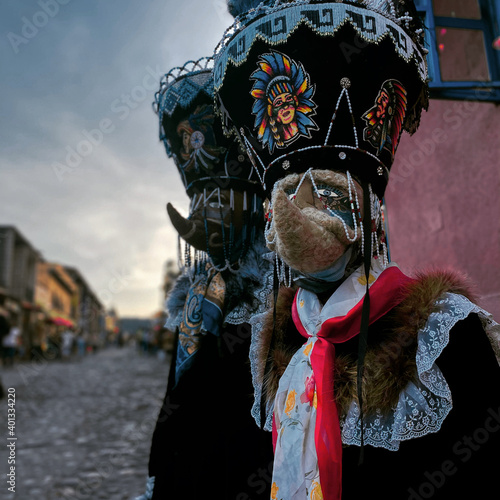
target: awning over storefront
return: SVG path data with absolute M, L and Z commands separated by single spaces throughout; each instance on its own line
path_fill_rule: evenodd
M 73 322 L 73 321 L 70 320 L 60 316 L 55 316 L 47 318 L 47 321 L 56 325 L 61 326 L 73 327 L 75 326 Z

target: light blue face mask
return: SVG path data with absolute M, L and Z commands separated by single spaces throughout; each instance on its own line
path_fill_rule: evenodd
M 324 270 L 312 273 L 304 274 L 296 273 L 296 277 L 294 278 L 294 282 L 301 287 L 317 293 L 328 290 L 336 282 L 342 279 L 345 273 L 346 268 L 352 256 L 352 245 L 347 250 L 340 258 L 336 260 L 332 266 Z

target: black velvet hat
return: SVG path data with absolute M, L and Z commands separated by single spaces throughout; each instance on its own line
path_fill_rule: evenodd
M 246 150 L 267 194 L 271 192 L 275 181 L 293 172 L 304 172 L 311 167 L 341 171 L 348 171 L 362 183 L 371 183 L 373 191 L 381 198 L 385 190 L 396 150 L 403 130 L 413 133 L 418 128 L 421 111 L 428 106 L 427 69 L 421 23 L 412 1 L 394 0 L 366 0 L 355 2 L 332 2 L 300 0 L 289 2 L 279 1 L 266 2 L 238 17 L 216 49 L 214 69 L 215 99 L 227 135 L 235 134 Z
M 234 138 L 228 138 L 223 134 L 219 118 L 215 114 L 213 103 L 213 58 L 204 57 L 196 61 L 188 61 L 184 66 L 174 68 L 162 77 L 159 90 L 155 95 L 154 109 L 159 117 L 160 138 L 163 142 L 168 156 L 174 159 L 189 197 L 197 189 L 240 189 L 259 193 L 262 189 L 252 166 L 239 143 Z

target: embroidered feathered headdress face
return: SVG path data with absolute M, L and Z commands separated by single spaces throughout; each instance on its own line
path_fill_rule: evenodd
M 251 79 L 256 80 L 250 93 L 255 100 L 252 109 L 255 119 L 254 125 L 259 139 L 263 147 L 267 147 L 270 154 L 274 152 L 275 147 L 282 149 L 302 136 L 310 137 L 310 130 L 316 130 L 317 126 L 311 118 L 315 113 L 316 104 L 313 102 L 314 88 L 302 66 L 280 52 L 274 51 L 262 55 L 259 61 L 259 69 L 252 73 Z
M 402 130 L 407 107 L 407 94 L 405 89 L 399 81 L 395 80 L 387 80 L 383 84 L 379 92 L 373 107 L 365 113 L 362 117 L 366 122 L 366 126 L 363 132 L 364 139 L 377 149 L 377 156 L 381 153 L 384 148 L 391 152 L 393 158 L 394 157 L 399 139 Z

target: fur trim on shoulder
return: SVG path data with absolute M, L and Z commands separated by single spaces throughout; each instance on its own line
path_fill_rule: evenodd
M 473 290 L 473 286 L 466 275 L 453 270 L 428 270 L 430 271 L 417 273 L 415 277 L 415 281 L 407 286 L 403 292 L 406 297 L 404 303 L 407 308 L 411 308 L 413 312 L 418 314 L 420 318 L 425 318 L 425 321 L 432 310 L 435 300 L 445 293 L 454 293 L 463 295 L 472 302 L 476 302 L 476 298 Z
M 167 297 L 165 306 L 167 314 L 172 317 L 174 317 L 183 309 L 185 301 L 190 285 L 190 278 L 188 273 L 184 273 L 176 279 L 173 287 L 169 293 Z
M 446 292 L 461 294 L 473 302 L 474 296 L 470 282 L 462 275 L 452 271 L 435 270 L 417 275 L 414 281 L 401 291 L 404 297 L 400 304 L 370 327 L 368 349 L 366 354 L 363 387 L 363 396 L 367 414 L 377 409 L 388 410 L 396 405 L 401 391 L 416 375 L 416 355 L 418 332 L 425 324 L 430 314 L 436 311 L 435 301 Z M 272 310 L 268 313 L 262 334 L 263 342 L 259 349 L 263 360 L 269 354 L 271 361 L 269 370 L 265 377 L 268 401 L 274 399 L 280 378 L 294 353 L 304 342 L 302 336 L 296 331 L 291 318 L 291 307 L 295 290 L 281 288 L 276 310 L 275 339 L 271 342 L 273 331 L 273 323 Z M 354 338 L 350 343 L 340 344 L 336 348 L 335 377 L 335 394 L 340 416 L 345 414 L 353 399 L 357 399 L 357 342 Z
M 223 274 L 226 285 L 225 314 L 227 314 L 236 307 L 244 303 L 252 304 L 255 299 L 254 295 L 255 289 L 259 287 L 263 283 L 265 274 L 271 267 L 271 263 L 261 257 L 267 252 L 263 237 L 256 239 L 255 243 L 250 247 L 239 269 L 235 273 L 227 271 Z
M 416 377 L 416 356 L 418 333 L 425 325 L 430 314 L 437 311 L 435 301 L 445 293 L 453 293 L 462 294 L 472 301 L 474 297 L 469 283 L 466 277 L 457 272 L 445 270 L 435 270 L 419 273 L 413 282 L 400 291 L 406 298 L 383 318 L 369 328 L 369 347 L 365 360 L 365 370 L 363 382 L 363 394 L 367 413 L 374 412 L 377 408 L 388 409 L 397 404 L 400 392 Z M 356 370 L 357 358 L 348 355 L 347 359 L 340 356 L 335 391 L 340 414 L 345 414 L 352 400 L 357 398 Z
M 261 334 L 262 341 L 258 347 L 258 356 L 265 367 L 267 365 L 269 366 L 264 378 L 264 389 L 267 401 L 273 401 L 278 388 L 279 381 L 300 343 L 304 341 L 302 337 L 296 338 L 297 332 L 293 330 L 293 324 L 291 316 L 291 309 L 296 290 L 296 288 L 281 287 L 279 291 L 276 303 L 276 320 L 273 326 L 273 310 L 271 309 L 266 316 Z M 292 335 L 286 335 L 292 330 Z

